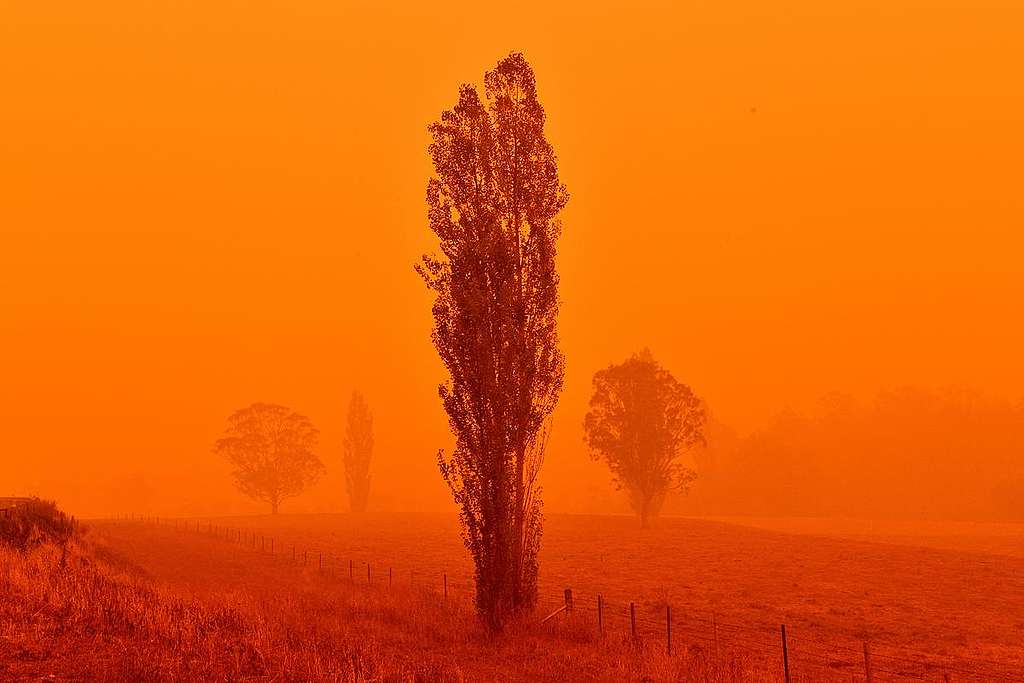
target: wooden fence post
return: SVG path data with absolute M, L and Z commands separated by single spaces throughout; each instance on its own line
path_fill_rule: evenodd
M 781 634 L 783 655 L 784 671 L 786 683 L 791 683 L 791 678 L 788 654 L 788 648 L 785 624 L 781 624 Z
M 444 599 L 447 600 L 448 596 L 448 586 L 447 575 L 445 572 L 443 575 Z
M 720 658 L 719 639 L 717 621 L 716 615 L 713 612 L 712 617 L 713 634 L 715 655 L 716 665 L 720 664 Z
M 632 602 L 630 602 L 630 613 L 631 633 L 631 637 L 635 640 L 637 635 L 636 632 L 636 625 L 635 604 Z
M 666 604 L 666 616 L 667 652 L 668 656 L 672 654 L 672 630 L 671 607 Z
M 564 590 L 564 599 L 566 611 L 571 611 L 573 608 L 573 598 L 572 591 L 569 587 Z
M 869 683 L 873 683 L 873 672 L 871 664 L 869 645 L 866 640 L 863 644 L 864 662 L 865 666 L 866 682 Z
M 367 562 L 367 581 L 368 585 L 371 585 L 371 571 L 370 564 L 371 563 Z
M 597 597 L 597 612 L 599 631 L 600 634 L 603 635 L 603 600 L 600 594 Z
M 390 589 L 392 586 L 392 579 L 393 581 L 392 572 L 392 568 L 389 567 L 389 571 L 388 576 L 389 580 L 388 585 Z

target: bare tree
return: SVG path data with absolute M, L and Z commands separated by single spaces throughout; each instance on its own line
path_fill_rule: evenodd
M 319 433 L 308 418 L 280 405 L 261 403 L 254 403 L 248 407 L 237 411 L 228 418 L 229 425 L 223 437 L 215 443 L 214 451 L 227 459 L 233 466 L 233 476 L 239 489 L 248 496 L 269 503 L 273 514 L 277 514 L 282 500 L 299 494 L 316 481 L 326 468 L 312 450 L 317 446 Z
M 542 462 L 551 414 L 563 384 L 564 362 L 557 340 L 558 279 L 555 267 L 556 242 L 561 230 L 557 215 L 568 199 L 558 176 L 556 155 L 544 136 L 545 113 L 537 98 L 534 72 L 521 54 L 511 54 L 485 75 L 485 103 L 471 84 L 460 87 L 458 103 L 429 128 L 433 140 L 429 148 L 435 171 L 427 190 L 429 225 L 440 241 L 443 257 L 424 256 L 417 269 L 435 295 L 433 341 L 451 377 L 438 390 L 457 442 L 450 458 L 439 452 L 439 468 L 461 510 L 464 540 L 475 561 L 476 607 L 489 628 L 499 630 L 510 616 L 532 608 L 536 600 L 537 556 L 542 528 L 540 492 L 536 480 Z
M 346 483 L 352 512 L 362 512 L 366 510 L 371 480 L 369 471 L 374 443 L 373 430 L 373 417 L 361 392 L 353 391 L 348 410 L 346 430 L 343 446 Z
M 679 382 L 655 360 L 650 351 L 646 349 L 622 363 L 597 372 L 593 379 L 593 392 L 584 422 L 585 439 L 594 460 L 605 460 L 619 489 L 625 488 L 644 528 L 648 527 L 650 519 L 658 514 L 665 497 L 670 490 L 686 490 L 695 477 L 694 471 L 679 462 L 679 458 L 693 447 L 704 444 L 705 407 L 688 386 Z

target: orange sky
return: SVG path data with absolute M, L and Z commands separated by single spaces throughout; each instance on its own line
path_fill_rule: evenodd
M 562 280 L 561 332 L 569 369 L 545 472 L 548 510 L 600 508 L 608 474 L 586 459 L 580 428 L 593 372 L 645 345 L 704 397 L 719 418 L 743 431 L 761 425 L 785 405 L 806 406 L 833 388 L 865 396 L 889 386 L 966 384 L 997 396 L 1024 396 L 1021 161 L 1024 157 L 1024 7 L 1017 2 L 764 2 L 564 3 L 417 5 L 311 0 L 46 2 L 0 1 L 0 408 L 4 437 L 0 494 L 38 491 L 87 514 L 142 507 L 146 486 L 154 492 L 150 508 L 170 513 L 257 509 L 232 492 L 210 447 L 231 411 L 257 400 L 279 402 L 309 415 L 323 432 L 322 455 L 332 473 L 315 491 L 284 509 L 329 509 L 343 506 L 340 449 L 344 411 L 352 388 L 364 391 L 377 417 L 377 507 L 435 507 L 448 499 L 435 467 L 435 450 L 450 443 L 435 385 L 445 376 L 429 340 L 431 297 L 411 268 L 421 252 L 434 248 L 425 217 L 427 124 L 454 103 L 460 82 L 475 81 L 512 49 L 523 51 L 535 69 L 563 179 L 570 191 L 559 258 Z

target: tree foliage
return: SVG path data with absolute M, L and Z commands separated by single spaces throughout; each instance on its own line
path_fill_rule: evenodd
M 374 444 L 373 429 L 373 417 L 363 395 L 357 391 L 353 391 L 348 410 L 346 428 L 343 446 L 346 483 L 350 504 L 350 509 L 354 512 L 362 512 L 366 510 L 371 481 L 370 466 Z
M 567 191 L 559 180 L 555 153 L 544 135 L 545 113 L 537 97 L 534 72 L 521 54 L 511 54 L 485 75 L 485 102 L 471 84 L 460 87 L 458 103 L 428 128 L 433 139 L 429 149 L 435 172 L 427 187 L 428 223 L 440 241 L 442 256 L 424 256 L 417 269 L 435 295 L 433 340 L 451 378 L 438 389 L 457 443 L 450 457 L 439 453 L 439 468 L 461 510 L 464 540 L 474 559 L 477 588 L 476 605 L 488 625 L 498 630 L 509 616 L 532 607 L 536 600 L 537 556 L 541 532 L 541 501 L 536 479 L 543 458 L 550 415 L 563 385 L 564 361 L 557 339 L 558 279 L 555 267 L 556 242 L 561 230 L 557 215 L 567 202 Z
M 232 474 L 239 489 L 248 496 L 269 503 L 273 513 L 277 514 L 281 501 L 299 494 L 316 481 L 325 470 L 324 465 L 314 452 L 320 434 L 308 418 L 280 405 L 261 403 L 254 403 L 248 407 L 237 411 L 228 418 L 228 426 L 223 437 L 216 442 L 214 450 L 228 460 L 234 468 Z
M 688 386 L 679 382 L 655 360 L 650 351 L 645 349 L 622 363 L 613 365 L 594 374 L 592 395 L 584 422 L 585 439 L 593 459 L 606 461 L 619 489 L 626 488 L 631 504 L 641 519 L 642 526 L 648 526 L 650 518 L 657 515 L 666 494 L 671 490 L 686 490 L 696 474 L 680 462 L 680 457 L 692 448 L 704 443 L 705 408 L 702 402 Z

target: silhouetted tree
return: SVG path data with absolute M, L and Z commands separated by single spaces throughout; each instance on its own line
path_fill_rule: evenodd
M 429 181 L 427 195 L 429 224 L 439 239 L 443 257 L 424 256 L 417 269 L 435 295 L 433 341 L 451 377 L 438 390 L 457 441 L 451 457 L 438 456 L 440 470 L 461 509 L 464 540 L 475 561 L 476 607 L 491 629 L 500 629 L 510 615 L 532 608 L 536 601 L 537 555 L 542 528 L 540 491 L 535 481 L 543 459 L 550 417 L 563 384 L 564 360 L 557 344 L 558 280 L 555 268 L 556 242 L 561 230 L 557 215 L 567 201 L 567 192 L 559 180 L 555 153 L 544 137 L 545 114 L 538 100 L 533 71 L 521 54 L 511 54 L 485 75 L 485 104 L 472 84 L 461 86 L 457 105 L 428 128 L 433 138 L 429 149 L 436 175 Z
M 317 446 L 319 433 L 308 418 L 277 404 L 254 403 L 248 407 L 237 411 L 228 418 L 229 425 L 224 436 L 216 442 L 214 450 L 233 465 L 233 476 L 239 489 L 249 497 L 270 503 L 273 514 L 277 514 L 282 500 L 299 494 L 318 479 L 326 468 L 312 450 Z
M 650 351 L 646 349 L 622 363 L 597 372 L 593 379 L 593 392 L 584 422 L 585 438 L 593 460 L 606 460 L 619 490 L 625 488 L 629 494 L 631 505 L 640 517 L 642 527 L 648 527 L 650 518 L 657 515 L 667 493 L 672 489 L 686 490 L 696 474 L 679 462 L 679 457 L 693 447 L 704 443 L 705 410 L 702 402 L 689 387 L 679 382 L 655 360 Z
M 362 512 L 366 510 L 371 478 L 369 472 L 374 443 L 373 432 L 373 417 L 363 396 L 357 391 L 353 391 L 348 410 L 346 431 L 343 445 L 346 481 L 351 511 Z

